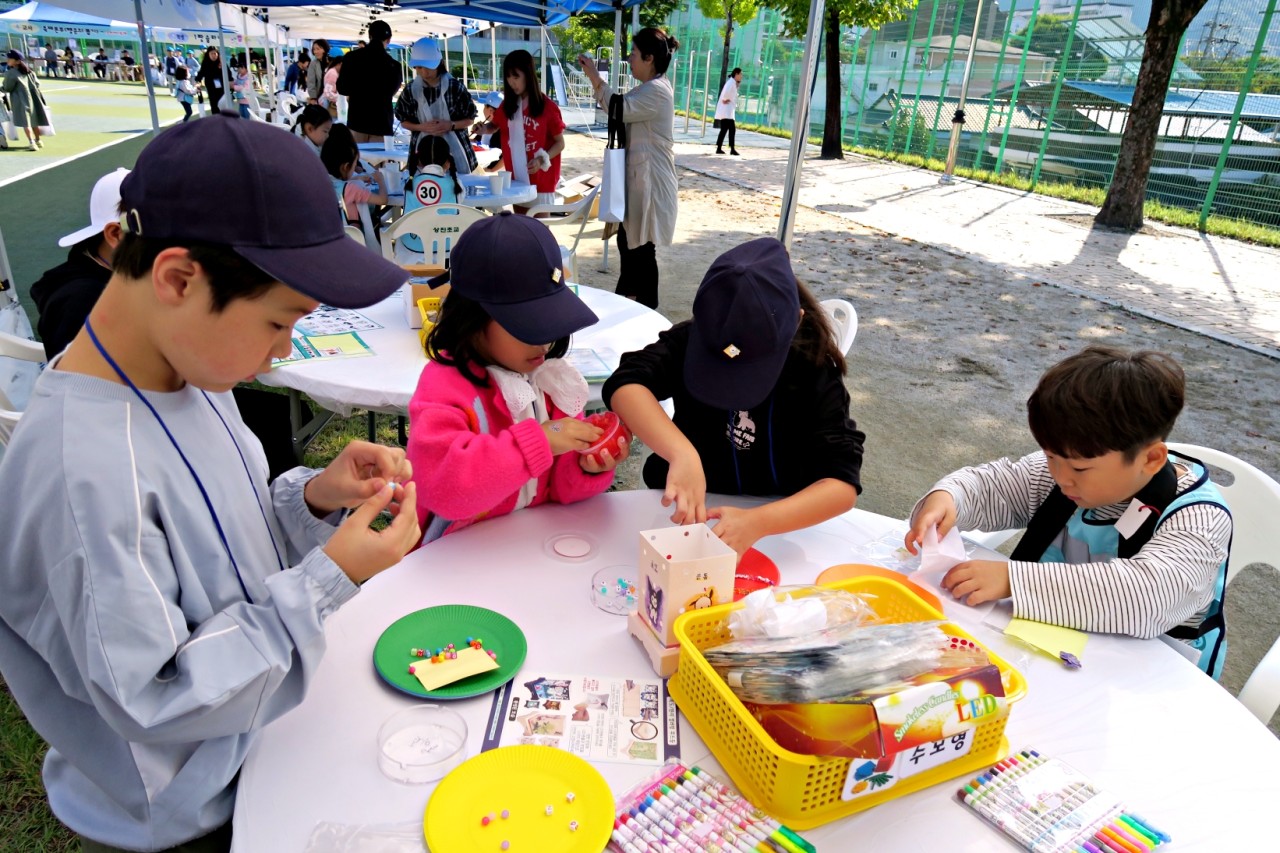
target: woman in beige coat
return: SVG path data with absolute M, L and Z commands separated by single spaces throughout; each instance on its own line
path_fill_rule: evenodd
M 640 84 L 623 96 L 623 118 L 626 125 L 626 211 L 617 236 L 621 268 L 616 291 L 651 308 L 657 308 L 659 275 L 655 247 L 670 245 L 673 240 L 677 213 L 678 189 L 673 150 L 674 103 L 673 88 L 665 73 L 679 45 L 675 38 L 660 29 L 649 27 L 636 33 L 628 60 L 634 79 Z M 584 55 L 578 58 L 592 84 L 597 102 L 606 110 L 613 91 L 600 75 L 592 59 Z

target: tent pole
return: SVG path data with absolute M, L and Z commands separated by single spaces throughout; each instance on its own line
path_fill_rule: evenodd
M 465 26 L 465 20 L 462 20 L 462 30 L 461 34 L 463 59 L 463 86 L 469 88 L 469 53 L 468 38 Z
M 226 46 L 224 29 L 221 12 L 221 3 L 214 3 L 216 22 L 218 26 L 219 54 L 219 67 L 223 83 L 223 94 L 230 94 L 230 82 L 227 64 L 229 57 Z
M 818 41 L 822 37 L 825 13 L 825 0 L 811 0 L 804 54 L 802 83 L 796 105 L 788 166 L 785 179 L 778 233 L 778 238 L 789 250 L 791 246 L 804 152 L 808 137 L 811 85 L 816 70 Z
M 264 53 L 268 84 L 270 94 L 268 100 L 274 113 L 276 110 L 275 99 L 276 87 L 275 83 L 274 64 L 272 53 L 273 43 L 270 34 L 269 13 L 265 13 L 262 20 L 264 31 L 264 38 L 265 42 Z
M 501 91 L 503 87 L 498 79 L 498 72 L 496 44 L 496 23 L 491 21 L 490 26 L 491 73 L 491 89 Z
M 546 67 L 547 45 L 547 31 L 545 22 L 540 22 L 540 65 L 539 82 L 544 92 L 547 88 Z
M 978 0 L 971 40 L 964 65 L 964 73 L 958 105 L 953 117 L 947 157 L 943 174 L 939 180 L 939 184 L 952 184 L 961 135 L 965 121 L 964 109 L 966 102 L 982 11 L 983 0 Z M 998 87 L 998 81 L 993 86 L 993 90 Z
M 620 65 L 622 17 L 621 7 L 615 11 L 615 18 L 614 37 L 612 45 L 612 53 L 610 59 L 610 75 L 608 79 L 609 85 L 616 91 L 620 86 L 620 74 L 615 71 Z
M 141 0 L 134 0 L 134 4 L 141 51 L 140 62 L 143 73 L 147 93 L 153 132 L 158 134 L 160 130 L 154 85 L 150 71 L 150 63 L 149 48 L 146 37 Z

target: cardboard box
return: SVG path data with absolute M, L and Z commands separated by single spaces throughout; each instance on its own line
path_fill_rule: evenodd
M 974 745 L 977 726 L 1004 718 L 1009 710 L 999 669 L 995 664 L 964 669 L 939 670 L 842 703 L 766 705 L 746 702 L 742 703 L 780 747 L 800 754 L 852 759 L 843 793 L 845 801 L 891 788 L 896 782 L 966 755 Z
M 595 175 L 587 174 L 576 178 L 557 189 L 558 203 L 571 204 L 580 200 L 591 189 L 600 184 L 601 178 Z M 598 217 L 599 198 L 598 194 L 591 207 L 588 216 L 593 219 Z
M 672 627 L 676 618 L 687 610 L 703 608 L 732 601 L 737 555 L 705 523 L 644 531 L 640 533 L 640 551 L 639 566 L 641 599 L 639 611 L 664 646 L 673 646 L 677 643 Z
M 439 267 L 419 264 L 415 265 L 404 265 L 405 269 L 411 273 L 411 277 L 402 289 L 404 299 L 406 320 L 410 328 L 422 328 L 421 315 L 418 308 L 418 301 L 424 298 L 445 298 L 450 289 L 448 282 L 432 289 L 427 283 L 430 279 L 443 273 L 444 269 Z

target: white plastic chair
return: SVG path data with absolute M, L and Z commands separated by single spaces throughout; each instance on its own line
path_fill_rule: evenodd
M 1167 446 L 1172 450 L 1228 472 L 1235 478 L 1230 485 L 1217 484 L 1232 514 L 1233 532 L 1228 564 L 1227 585 L 1245 567 L 1254 563 L 1264 563 L 1280 570 L 1280 546 L 1276 542 L 1271 526 L 1280 515 L 1280 484 L 1256 467 L 1227 453 L 1206 447 L 1170 442 Z M 1280 638 L 1257 665 L 1236 698 L 1266 725 L 1280 707 Z
M 39 343 L 5 332 L 0 331 L 0 356 L 43 365 L 46 359 L 43 346 Z M 0 447 L 7 445 L 20 418 L 21 412 L 0 387 Z
M 449 257 L 458 238 L 472 224 L 485 218 L 487 214 L 479 209 L 453 204 L 441 204 L 431 207 L 418 208 L 401 217 L 384 229 L 381 247 L 384 258 L 397 263 L 423 263 L 447 268 Z M 400 238 L 407 234 L 414 234 L 420 238 L 424 251 L 420 254 L 409 250 L 400 245 Z
M 345 229 L 347 236 L 355 240 L 363 246 L 367 246 L 365 236 L 362 230 L 352 225 L 346 225 Z
M 839 346 L 842 352 L 847 355 L 851 349 L 858 330 L 858 320 L 856 310 L 852 304 L 845 300 L 829 299 L 821 302 L 821 306 L 826 312 L 836 331 Z
M 579 281 L 576 272 L 576 251 L 585 227 L 589 220 L 591 208 L 599 191 L 599 186 L 592 188 L 578 201 L 567 204 L 535 204 L 526 210 L 526 216 L 539 217 L 541 222 L 549 227 L 578 226 L 572 245 L 568 247 L 561 244 L 560 248 L 564 267 L 570 281 Z

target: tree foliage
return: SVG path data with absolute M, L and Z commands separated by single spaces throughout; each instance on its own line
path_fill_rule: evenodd
M 709 19 L 723 19 L 726 25 L 720 29 L 723 39 L 722 63 L 718 91 L 722 90 L 728 77 L 732 38 L 734 30 L 755 18 L 758 10 L 758 0 L 696 0 L 699 10 L 703 16 Z
M 842 79 L 839 64 L 840 47 L 839 30 L 841 26 L 857 26 L 874 28 L 905 17 L 921 0 L 828 0 L 824 12 L 825 48 L 824 53 L 830 59 L 826 64 L 826 118 L 823 132 L 821 158 L 826 159 L 842 159 L 843 114 Z M 796 38 L 805 38 L 810 15 L 810 0 L 759 0 L 762 6 L 779 11 L 783 16 L 786 34 Z M 794 128 L 792 132 L 807 132 L 807 129 Z
M 1038 15 L 1033 29 L 1029 27 L 1022 34 L 1009 38 L 1010 46 L 1021 52 L 1024 48 L 1032 52 L 1060 59 L 1063 55 L 1071 25 L 1071 16 L 1049 15 Z M 1078 35 L 1072 40 L 1071 54 L 1067 59 L 1065 71 L 1067 80 L 1098 80 L 1106 73 L 1108 66 L 1107 57 L 1093 45 Z M 1026 35 L 1028 31 L 1033 32 L 1029 40 Z
M 1183 57 L 1185 63 L 1204 78 L 1204 88 L 1213 90 L 1240 91 L 1249 61 L 1247 57 L 1218 58 L 1194 52 Z M 1267 94 L 1280 94 L 1280 58 L 1263 56 L 1259 60 L 1249 88 L 1249 92 Z

